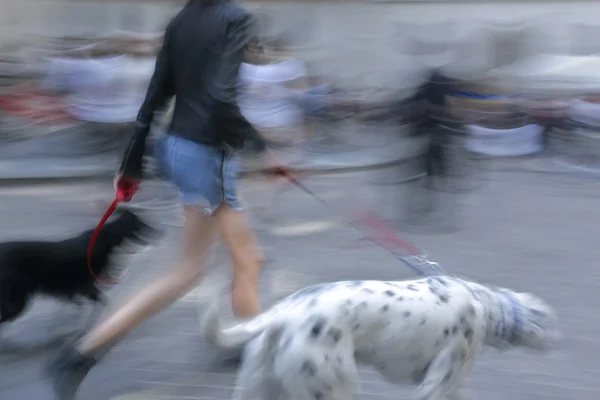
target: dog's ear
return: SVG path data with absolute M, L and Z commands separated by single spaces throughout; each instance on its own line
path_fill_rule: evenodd
M 556 342 L 560 340 L 561 335 L 557 325 L 557 318 L 553 309 L 542 299 L 530 293 L 518 293 L 517 297 L 523 309 L 522 321 L 523 325 L 524 344 L 534 349 L 544 350 L 553 346 Z

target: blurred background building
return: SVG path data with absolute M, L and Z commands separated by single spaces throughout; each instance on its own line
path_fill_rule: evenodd
M 441 68 L 444 74 L 461 82 L 461 90 L 450 96 L 451 107 L 457 110 L 463 124 L 499 130 L 503 138 L 511 136 L 506 130 L 530 126 L 536 114 L 532 109 L 550 109 L 559 113 L 584 114 L 596 113 L 595 101 L 587 95 L 600 91 L 600 25 L 595 22 L 600 3 L 593 1 L 548 2 L 544 1 L 323 1 L 264 0 L 243 3 L 257 16 L 263 41 L 304 62 L 309 76 L 364 104 L 384 103 L 410 97 L 433 68 Z M 108 172 L 114 170 L 114 162 L 107 162 L 104 155 L 119 153 L 119 146 L 141 103 L 166 23 L 183 5 L 184 1 L 92 1 L 0 0 L 0 138 L 4 143 L 0 151 L 0 170 L 27 177 L 41 172 L 26 172 L 19 166 L 24 155 L 53 159 L 39 164 L 45 175 L 61 176 L 79 164 L 78 173 L 96 173 L 101 165 Z M 526 133 L 516 132 L 517 136 L 530 143 L 521 150 L 493 150 L 496 155 L 541 151 L 541 128 L 531 132 L 528 127 Z M 471 128 L 472 150 L 485 151 L 477 138 L 496 134 Z M 544 104 L 527 102 L 542 97 Z M 493 114 L 496 121 L 484 123 Z

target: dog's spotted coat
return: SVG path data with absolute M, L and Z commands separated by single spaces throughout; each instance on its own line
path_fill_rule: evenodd
M 357 363 L 369 364 L 376 368 L 385 379 L 393 383 L 413 383 L 418 385 L 415 399 L 420 400 L 437 400 L 447 396 L 452 399 L 460 398 L 457 387 L 472 367 L 477 355 L 485 345 L 496 347 L 521 346 L 543 349 L 556 337 L 554 312 L 542 300 L 530 294 L 516 293 L 506 289 L 493 289 L 474 283 L 447 277 L 432 277 L 421 280 L 398 282 L 366 281 L 340 282 L 311 286 L 288 297 L 258 317 L 228 329 L 221 329 L 216 303 L 205 315 L 204 333 L 208 340 L 222 347 L 232 347 L 247 344 L 235 394 L 236 399 L 254 399 L 277 400 L 282 394 L 296 400 L 351 400 L 359 390 Z

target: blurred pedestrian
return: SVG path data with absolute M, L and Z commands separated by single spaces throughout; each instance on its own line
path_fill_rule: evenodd
M 293 144 L 298 141 L 301 136 L 303 117 L 302 107 L 298 103 L 298 98 L 303 95 L 306 89 L 307 73 L 305 63 L 296 58 L 287 56 L 280 45 L 265 46 L 257 37 L 248 48 L 246 60 L 240 67 L 240 79 L 243 89 L 240 93 L 239 103 L 242 114 L 260 131 L 263 136 L 281 147 Z
M 457 81 L 444 75 L 438 70 L 433 70 L 427 78 L 426 82 L 420 87 L 418 94 L 419 100 L 424 100 L 424 117 L 422 122 L 417 128 L 430 138 L 427 156 L 427 170 L 428 184 L 432 186 L 434 178 L 444 179 L 448 172 L 448 160 L 447 149 L 449 138 L 447 131 L 440 124 L 449 117 L 449 113 L 447 107 L 447 96 L 452 92 L 452 85 L 456 85 Z
M 240 67 L 239 76 L 241 88 L 238 99 L 241 113 L 252 125 L 258 129 L 262 137 L 272 146 L 277 158 L 283 160 L 288 163 L 299 162 L 304 153 L 296 151 L 290 151 L 290 147 L 297 144 L 306 137 L 306 127 L 304 123 L 304 114 L 298 100 L 306 89 L 306 67 L 303 61 L 285 54 L 283 45 L 275 43 L 266 46 L 260 37 L 256 36 L 251 41 L 247 49 L 244 61 Z M 263 199 L 260 212 L 267 219 L 272 219 L 271 206 L 279 194 L 287 185 L 286 179 L 280 179 L 275 182 L 270 182 L 270 188 L 262 192 Z

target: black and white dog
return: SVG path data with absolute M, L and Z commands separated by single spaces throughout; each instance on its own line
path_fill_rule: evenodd
M 0 325 L 17 319 L 25 310 L 35 295 L 45 295 L 66 300 L 80 304 L 82 299 L 87 299 L 97 304 L 102 303 L 103 299 L 96 280 L 88 270 L 87 251 L 93 230 L 89 230 L 75 237 L 58 241 L 41 241 L 25 240 L 0 243 Z M 117 211 L 119 215 L 102 228 L 94 246 L 91 257 L 93 272 L 96 277 L 109 273 L 114 263 L 115 251 L 129 242 L 140 245 L 146 245 L 149 239 L 156 236 L 158 231 L 152 228 L 130 210 Z
M 544 301 L 530 294 L 516 293 L 507 289 L 494 289 L 470 282 L 448 277 L 431 277 L 426 279 L 399 282 L 365 281 L 327 283 L 306 288 L 286 298 L 269 310 L 250 320 L 226 329 L 222 328 L 216 303 L 212 305 L 205 316 L 203 329 L 205 337 L 212 343 L 224 348 L 246 345 L 243 362 L 238 377 L 235 400 L 251 399 L 277 400 L 283 394 L 294 400 L 349 400 L 355 398 L 359 388 L 357 364 L 363 363 L 374 366 L 385 379 L 393 383 L 417 383 L 416 400 L 459 399 L 458 385 L 471 369 L 478 354 L 485 345 L 503 349 L 514 345 L 545 350 L 558 336 L 555 313 Z

